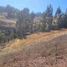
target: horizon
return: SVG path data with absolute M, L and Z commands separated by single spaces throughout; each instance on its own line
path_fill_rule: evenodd
M 46 0 L 48 1 L 44 0 L 33 0 L 35 1 L 31 0 L 22 0 L 24 1 L 20 0 L 21 1 L 17 0 L 0 0 L 0 6 L 5 6 L 9 5 L 16 8 L 20 10 L 24 10 L 22 9 L 27 8 L 31 11 L 29 12 L 36 12 L 34 13 L 40 12 L 41 12 L 41 13 L 45 11 L 48 5 L 51 4 L 53 7 L 53 13 L 55 13 L 57 8 L 58 8 L 59 6 L 64 13 L 67 7 L 67 3 L 66 5 L 67 1 L 65 0 Z

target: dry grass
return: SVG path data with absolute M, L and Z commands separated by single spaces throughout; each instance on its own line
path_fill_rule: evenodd
M 27 39 L 22 39 L 24 40 L 17 39 L 13 41 L 11 41 L 11 42 L 7 44 L 6 48 L 2 49 L 5 51 L 9 51 L 12 52 L 13 50 L 17 50 L 23 48 L 23 46 L 25 46 L 35 44 L 39 42 L 47 42 L 57 37 L 67 34 L 67 31 L 62 32 L 64 31 L 53 31 L 49 33 L 41 33 L 33 34 L 27 37 Z
M 2 51 L 1 53 L 0 51 L 1 56 L 0 59 L 1 57 L 0 62 L 0 66 L 3 67 L 67 67 L 67 30 L 63 30 L 59 31 L 53 31 L 49 33 L 41 33 L 33 34 L 28 36 L 27 39 L 25 39 L 21 40 L 17 39 L 9 43 Z M 54 45 L 57 45 L 57 51 L 56 50 L 56 46 Z M 55 56 L 56 54 L 57 53 L 57 57 Z M 9 54 L 7 55 L 4 54 Z M 56 62 L 57 60 L 57 64 Z M 5 56 L 2 56 L 3 55 Z

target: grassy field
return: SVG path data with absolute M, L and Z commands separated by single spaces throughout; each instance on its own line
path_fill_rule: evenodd
M 67 30 L 61 30 L 59 31 L 54 31 L 43 33 L 38 33 L 27 36 L 27 39 L 21 39 L 23 40 L 18 39 L 11 41 L 2 49 L 1 48 L 0 55 L 0 66 L 3 67 L 67 67 Z

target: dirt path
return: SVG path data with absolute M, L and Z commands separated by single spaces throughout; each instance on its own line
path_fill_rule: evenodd
M 54 31 L 53 33 L 53 31 L 49 33 L 41 33 L 33 34 L 27 37 L 29 38 L 22 40 L 18 40 L 18 39 L 14 41 L 13 42 L 13 43 L 7 45 L 9 46 L 5 46 L 7 47 L 3 49 L 3 54 L 7 53 L 5 52 L 10 53 L 14 51 L 12 50 L 17 50 L 17 52 L 19 48 L 20 49 L 23 47 L 27 46 L 23 52 L 22 51 L 17 53 L 13 53 L 11 56 L 11 54 L 4 57 L 3 56 L 4 60 L 3 58 L 2 62 L 0 61 L 2 64 L 1 63 L 2 66 L 0 67 L 67 67 L 67 56 L 66 55 L 64 56 L 60 55 L 63 54 L 65 53 L 63 52 L 67 53 L 67 49 L 66 46 L 67 48 L 66 44 L 67 46 L 67 41 L 63 39 L 67 39 L 67 30 L 62 30 L 64 31 Z M 55 44 L 56 42 L 57 43 L 59 47 L 58 48 L 58 52 L 59 56 L 57 58 L 58 58 L 57 63 L 57 65 L 55 61 L 56 61 L 55 58 L 56 60 L 55 54 L 54 56 L 55 52 Z M 46 47 L 48 48 L 45 48 L 45 44 L 47 45 L 48 43 L 46 43 L 44 42 L 49 42 L 49 43 L 50 44 Z M 61 49 L 65 48 L 65 50 L 64 51 Z M 47 56 L 45 56 L 46 53 Z M 52 43 L 53 41 L 54 43 Z
M 16 51 L 17 49 L 17 51 L 27 45 L 31 45 L 39 42 L 48 42 L 53 39 L 63 35 L 66 35 L 67 34 L 67 30 L 63 30 L 65 31 L 54 31 L 46 33 L 41 33 L 33 34 L 28 36 L 27 39 L 25 39 L 21 40 L 17 39 L 11 43 L 8 44 L 3 50 L 6 54 L 6 50 L 8 53 L 14 51 L 12 50 Z

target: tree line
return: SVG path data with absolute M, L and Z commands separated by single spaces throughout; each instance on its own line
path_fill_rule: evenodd
M 60 7 L 57 8 L 55 15 L 53 15 L 53 9 L 52 5 L 47 6 L 47 9 L 42 13 L 35 13 L 37 14 L 33 13 L 30 13 L 28 8 L 24 8 L 20 13 L 18 17 L 17 26 L 17 31 L 20 35 L 21 33 L 20 37 L 22 34 L 32 33 L 39 32 L 46 32 L 44 31 L 48 32 L 52 30 L 58 30 L 63 28 L 67 28 L 67 18 L 66 20 L 67 16 L 67 10 L 64 12 L 63 13 Z
M 11 19 L 16 19 L 17 20 L 16 23 L 16 29 L 14 30 L 16 30 L 13 35 L 15 39 L 16 38 L 18 37 L 19 38 L 26 38 L 26 35 L 38 32 L 50 32 L 52 30 L 59 30 L 63 28 L 67 28 L 67 8 L 65 12 L 62 12 L 62 11 L 60 7 L 58 7 L 54 15 L 53 12 L 53 6 L 51 5 L 47 6 L 46 10 L 45 11 L 41 13 L 40 11 L 39 13 L 29 12 L 31 11 L 27 8 L 22 9 L 24 10 L 19 10 L 9 5 L 5 6 L 7 7 L 0 7 L 0 14 L 1 14 L 6 12 L 7 14 L 5 16 L 6 18 Z M 0 37 L 1 40 L 3 38 L 1 37 Z

